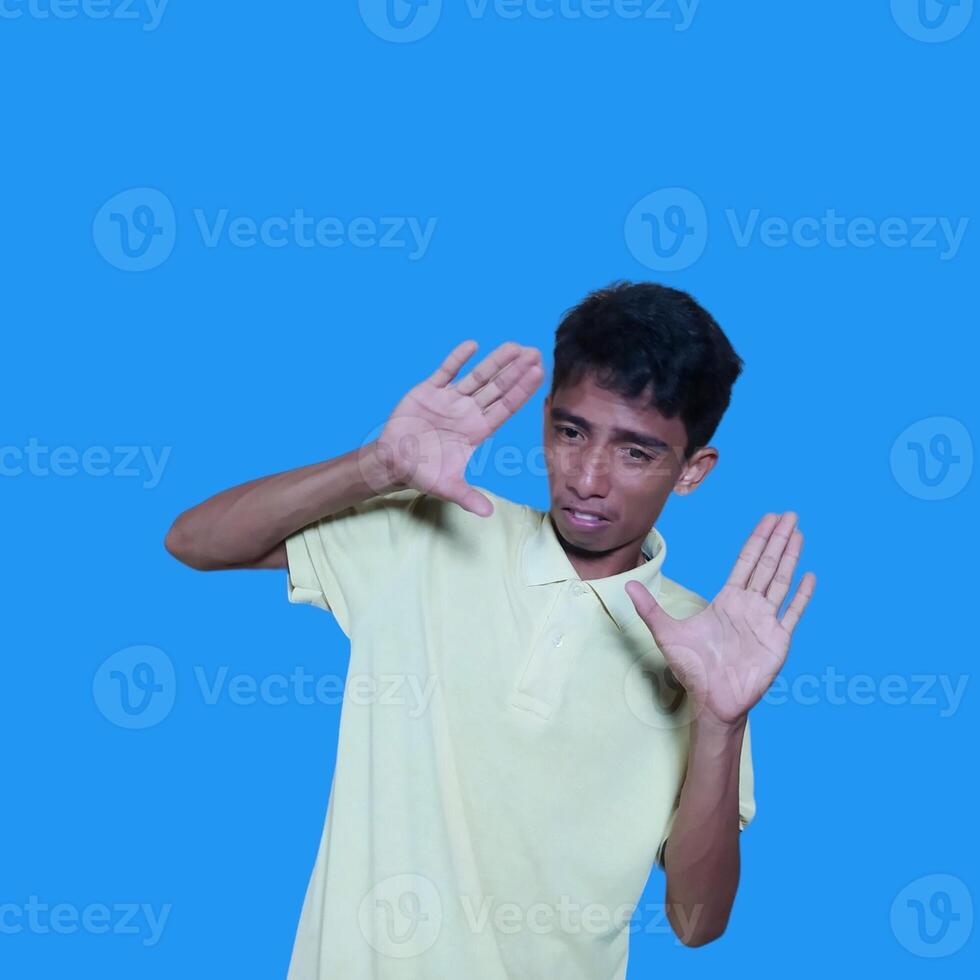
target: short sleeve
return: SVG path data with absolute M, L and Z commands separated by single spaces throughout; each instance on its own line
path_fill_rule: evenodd
M 416 512 L 419 501 L 425 494 L 410 488 L 374 497 L 327 516 L 295 532 L 285 539 L 287 562 L 287 597 L 290 603 L 309 604 L 333 613 L 345 634 L 349 636 L 354 622 L 365 608 L 367 601 L 387 585 L 396 581 L 409 554 L 420 520 Z
M 756 811 L 756 805 L 754 789 L 754 773 L 751 748 L 750 723 L 747 718 L 741 748 L 739 775 L 739 828 L 742 832 L 754 818 Z M 678 799 L 669 818 L 656 853 L 656 864 L 664 869 L 664 848 L 672 830 L 677 815 Z

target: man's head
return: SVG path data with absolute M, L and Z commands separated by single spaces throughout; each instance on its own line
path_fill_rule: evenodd
M 552 387 L 544 405 L 544 445 L 550 485 L 552 516 L 565 542 L 588 553 L 638 546 L 658 517 L 670 492 L 691 493 L 704 479 L 718 460 L 718 451 L 708 445 L 730 401 L 731 389 L 744 364 L 710 314 L 686 293 L 656 284 L 620 282 L 594 292 L 565 314 L 556 333 Z M 594 526 L 582 525 L 569 511 L 574 509 L 598 514 L 607 519 Z

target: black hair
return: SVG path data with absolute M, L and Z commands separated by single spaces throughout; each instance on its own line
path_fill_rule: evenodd
M 713 317 L 686 292 L 654 283 L 618 281 L 593 292 L 563 316 L 556 333 L 551 394 L 565 384 L 575 385 L 588 373 L 599 386 L 633 400 L 650 388 L 650 405 L 668 418 L 681 417 L 688 439 L 684 452 L 685 460 L 710 441 L 730 403 L 731 389 L 745 365 Z

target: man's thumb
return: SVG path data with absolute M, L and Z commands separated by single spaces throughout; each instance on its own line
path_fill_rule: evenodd
M 626 591 L 633 602 L 638 614 L 648 627 L 659 647 L 663 647 L 669 640 L 670 633 L 673 626 L 677 621 L 667 613 L 663 609 L 651 593 L 642 582 L 632 579 L 625 584 Z
M 469 512 L 482 517 L 490 517 L 494 511 L 494 507 L 491 501 L 486 496 L 464 482 L 454 486 L 451 499 Z

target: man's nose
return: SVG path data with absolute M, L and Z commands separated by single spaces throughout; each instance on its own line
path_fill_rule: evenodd
M 568 486 L 583 499 L 598 495 L 603 496 L 608 492 L 609 468 L 607 455 L 601 447 L 591 447 L 577 454 L 572 461 L 571 472 L 566 474 Z

